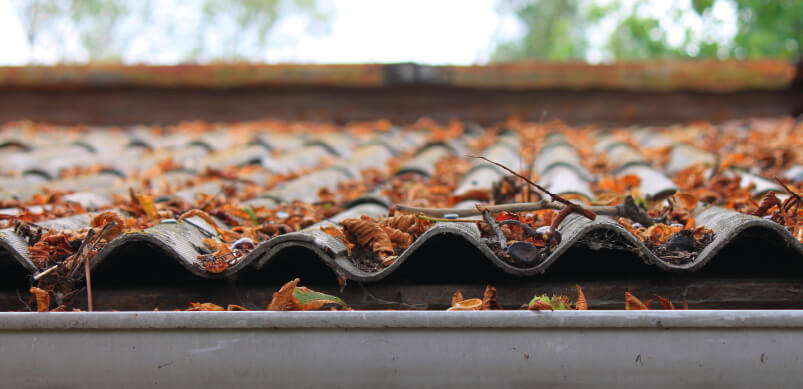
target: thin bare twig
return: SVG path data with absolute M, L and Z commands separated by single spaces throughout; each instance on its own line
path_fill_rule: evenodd
M 536 188 L 545 194 L 550 196 L 553 201 L 557 201 L 565 204 L 570 202 L 557 195 L 550 192 L 541 186 L 535 183 L 528 178 L 518 173 L 504 165 L 500 163 L 491 160 L 483 156 L 466 155 L 467 157 L 484 160 L 501 168 L 507 171 L 513 175 L 523 180 L 532 186 Z
M 90 242 L 95 235 L 95 229 L 90 229 L 76 252 L 72 256 L 68 258 L 63 262 L 63 266 L 68 267 L 69 277 L 72 278 L 77 271 L 81 264 L 79 262 L 83 256 L 83 252 L 90 246 Z
M 784 204 L 784 208 L 788 211 L 793 205 L 797 205 L 796 210 L 803 202 L 803 197 L 790 189 L 782 180 L 775 176 L 774 178 L 785 190 L 795 201 L 789 201 L 788 204 Z
M 402 212 L 419 214 L 430 217 L 441 218 L 447 215 L 452 214 L 458 217 L 465 217 L 481 215 L 481 212 L 473 208 L 426 208 L 409 206 L 400 204 L 393 205 L 396 210 Z M 558 210 L 564 208 L 559 204 L 550 202 L 549 200 L 541 200 L 536 202 L 503 204 L 499 205 L 485 206 L 491 213 L 508 212 L 514 213 L 550 209 Z
M 417 218 L 429 221 L 440 222 L 481 222 L 484 220 L 466 219 L 454 219 L 435 217 L 428 216 L 421 214 L 417 214 L 416 216 Z
M 483 156 L 478 156 L 468 155 L 468 157 L 481 159 L 493 164 L 505 170 L 528 183 L 550 197 L 552 201 L 555 201 L 563 204 L 567 206 L 577 207 L 576 212 L 580 213 L 584 216 L 592 220 L 595 218 L 594 213 L 586 210 L 583 207 L 547 190 L 543 187 L 535 183 L 531 180 L 500 163 L 491 160 Z
M 19 301 L 26 307 L 28 312 L 31 312 L 32 310 L 31 306 L 24 300 L 20 293 L 18 289 L 15 289 L 16 294 Z
M 624 217 L 640 223 L 645 226 L 649 226 L 653 224 L 653 220 L 640 208 L 635 204 L 635 200 L 631 196 L 627 196 L 623 204 L 612 206 L 591 206 L 586 208 L 596 214 L 614 217 Z M 445 222 L 456 221 L 467 222 L 471 220 L 457 219 L 441 219 L 443 216 L 451 214 L 461 217 L 467 217 L 481 215 L 481 212 L 471 208 L 424 208 L 397 204 L 393 206 L 401 212 L 418 214 L 420 218 L 432 221 Z M 517 213 L 520 212 L 527 212 L 551 209 L 560 211 L 565 208 L 563 205 L 546 200 L 541 200 L 536 202 L 522 203 L 515 203 L 487 206 L 486 209 L 493 214 L 503 212 Z
M 572 213 L 577 213 L 591 220 L 596 219 L 596 214 L 580 205 L 570 201 L 556 194 L 550 192 L 541 186 L 536 184 L 528 178 L 521 175 L 509 168 L 501 164 L 482 156 L 468 156 L 474 158 L 478 158 L 486 161 L 504 169 L 514 175 L 518 177 L 545 194 L 549 195 L 551 200 L 564 204 L 565 208 L 561 210 L 559 214 L 556 218 L 557 223 L 553 223 L 550 227 L 550 241 L 560 243 L 560 238 L 558 230 L 557 232 L 557 227 L 562 219 Z
M 91 312 L 93 311 L 93 301 L 91 285 L 90 268 L 90 262 L 88 259 L 84 261 L 85 273 L 85 277 L 87 293 L 87 299 L 88 311 Z
M 501 230 L 491 214 L 488 210 L 481 205 L 477 203 L 476 209 L 481 212 L 483 217 L 485 221 L 496 235 L 500 245 L 501 249 L 506 250 L 507 246 L 506 238 L 503 231 Z
M 520 227 L 532 237 L 537 239 L 538 237 L 539 239 L 539 235 L 535 230 L 525 223 L 518 220 L 510 219 L 511 220 L 506 220 L 498 222 L 499 226 L 503 225 L 514 224 L 519 226 Z
M 104 226 L 98 234 L 95 234 L 94 229 L 90 229 L 87 235 L 75 255 L 72 265 L 73 267 L 69 274 L 69 278 L 74 278 L 83 263 L 85 281 L 87 292 L 87 301 L 88 311 L 93 312 L 93 300 L 91 286 L 90 263 L 89 257 L 103 238 L 110 230 L 116 226 L 116 222 L 112 221 Z M 87 243 L 91 241 L 93 243 Z
M 57 264 L 56 264 L 45 270 L 34 275 L 32 279 L 34 280 L 32 281 L 37 281 L 43 277 L 59 267 L 61 265 Z

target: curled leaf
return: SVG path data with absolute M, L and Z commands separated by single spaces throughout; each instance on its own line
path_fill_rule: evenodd
M 713 230 L 710 229 L 705 226 L 699 226 L 694 229 L 693 235 L 694 239 L 698 241 L 702 239 L 706 235 L 712 235 L 714 234 Z
M 463 311 L 482 310 L 482 300 L 475 298 L 461 301 L 455 304 L 451 307 L 446 310 L 448 311 Z
M 363 215 L 360 219 L 345 219 L 339 224 L 343 225 L 346 232 L 352 236 L 356 241 L 356 243 L 362 246 L 371 248 L 382 260 L 394 254 L 394 250 L 389 236 L 381 227 L 368 216 Z
M 482 310 L 500 310 L 503 308 L 499 304 L 497 300 L 497 290 L 492 285 L 487 285 L 483 295 L 482 304 Z
M 227 307 L 226 311 L 248 311 L 248 309 L 243 307 L 239 305 L 231 304 L 230 303 Z
M 224 308 L 218 305 L 211 303 L 204 303 L 190 302 L 190 308 L 186 309 L 186 311 L 224 311 Z
M 586 297 L 585 297 L 583 292 L 580 286 L 576 284 L 577 293 L 578 291 L 578 296 L 577 300 L 575 304 L 575 308 L 578 310 L 586 310 L 588 309 Z
M 220 228 L 215 220 L 206 212 L 202 210 L 198 209 L 193 209 L 184 213 L 178 218 L 177 222 L 181 222 L 189 218 L 194 217 L 198 217 L 208 224 L 224 239 L 231 238 L 232 232 L 224 230 Z M 234 239 L 235 240 L 240 237 L 235 234 Z
M 619 178 L 620 182 L 626 187 L 624 188 L 632 188 L 637 187 L 641 184 L 641 180 L 639 176 L 634 174 L 627 174 L 620 177 Z
M 673 305 L 670 300 L 665 298 L 661 296 L 655 295 L 655 299 L 660 303 L 665 310 L 673 310 L 675 309 Z
M 413 237 L 409 234 L 393 228 L 389 227 L 381 226 L 383 230 L 388 236 L 391 242 L 398 247 L 405 248 L 411 245 L 413 241 Z
M 460 302 L 464 300 L 463 296 L 460 290 L 456 290 L 452 296 L 451 299 L 451 304 L 449 305 L 453 306 Z
M 686 209 L 690 211 L 694 210 L 697 206 L 698 202 L 698 198 L 693 194 L 686 192 L 678 192 L 674 194 L 674 197 L 677 201 L 679 206 Z
M 122 234 L 125 224 L 120 216 L 114 212 L 108 211 L 95 215 L 91 220 L 90 225 L 94 228 L 101 228 L 110 223 L 115 221 L 115 225 L 104 235 L 104 239 L 108 242 Z
M 625 291 L 625 302 L 626 310 L 650 310 L 647 306 L 637 298 L 630 293 L 631 292 Z
M 429 221 L 419 218 L 413 214 L 402 214 L 380 220 L 380 225 L 393 228 L 402 232 L 409 234 L 414 237 L 417 237 L 424 233 L 431 225 Z
M 336 238 L 345 244 L 347 248 L 347 254 L 351 256 L 351 250 L 354 245 L 348 241 L 345 235 L 341 229 L 334 225 L 325 225 L 320 227 L 321 230 L 331 236 Z
M 153 197 L 149 195 L 136 194 L 136 198 L 142 208 L 147 216 L 152 220 L 157 218 L 157 216 L 154 204 Z
M 301 279 L 297 278 L 281 286 L 279 291 L 275 292 L 271 301 L 267 308 L 270 311 L 288 311 L 297 309 L 297 305 L 293 296 L 295 288 Z
M 198 257 L 200 259 L 205 270 L 211 273 L 220 273 L 226 270 L 229 265 L 230 256 L 232 251 L 228 244 L 220 242 L 210 238 L 203 239 L 203 243 L 214 253 L 210 256 L 202 255 Z
M 46 312 L 49 310 L 50 302 L 50 297 L 48 292 L 44 290 L 37 287 L 33 287 L 28 291 L 35 296 L 36 301 L 37 305 L 37 312 Z

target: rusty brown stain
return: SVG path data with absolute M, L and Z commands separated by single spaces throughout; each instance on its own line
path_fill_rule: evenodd
M 383 65 L 368 64 L 362 65 L 269 65 L 227 64 L 225 65 L 188 65 L 166 66 L 89 65 L 77 66 L 72 65 L 13 67 L 0 67 L 0 87 L 83 87 L 87 86 L 120 87 L 182 87 L 225 88 L 276 85 L 363 87 L 381 86 L 383 82 Z
M 443 70 L 449 77 L 449 84 L 455 86 L 481 88 L 545 89 L 615 89 L 649 91 L 685 90 L 723 92 L 750 89 L 778 90 L 790 87 L 796 72 L 794 64 L 773 60 L 755 61 L 653 61 L 591 65 L 580 63 L 523 62 L 483 66 L 449 67 Z
M 681 90 L 723 92 L 754 89 L 775 90 L 788 88 L 796 78 L 795 64 L 771 60 L 741 61 L 693 61 L 689 60 L 669 61 L 665 60 L 594 65 L 579 63 L 521 62 L 476 66 L 423 66 L 427 71 L 420 77 L 401 81 L 405 84 L 432 84 L 455 87 L 483 89 L 607 89 L 645 91 L 664 91 Z M 386 64 L 298 65 L 216 64 L 212 65 L 181 65 L 173 66 L 79 65 L 0 67 L 0 87 L 26 88 L 97 87 L 113 87 L 226 88 L 276 86 L 354 87 L 382 87 L 391 83 L 398 84 L 400 80 L 386 80 Z

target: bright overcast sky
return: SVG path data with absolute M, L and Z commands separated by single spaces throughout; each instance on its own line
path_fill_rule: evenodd
M 302 20 L 292 17 L 284 19 L 272 33 L 270 42 L 279 42 L 279 44 L 269 44 L 262 55 L 257 53 L 252 60 L 271 62 L 307 62 L 330 63 L 369 62 L 415 62 L 429 64 L 469 64 L 487 61 L 496 40 L 513 36 L 521 30 L 518 22 L 511 17 L 501 19 L 495 11 L 496 0 L 407 0 L 403 1 L 387 0 L 337 0 L 334 7 L 328 33 L 309 34 Z M 0 0 L 0 65 L 21 65 L 29 62 L 30 52 L 22 26 L 9 0 Z M 179 40 L 169 43 L 178 47 L 152 51 L 145 42 L 136 40 L 154 39 L 146 37 L 135 38 L 122 55 L 124 62 L 168 64 L 180 61 L 192 43 Z M 65 56 L 74 61 L 81 61 L 81 54 L 49 52 L 45 49 L 36 52 L 36 63 L 55 63 Z M 162 15 L 168 21 L 177 19 L 175 14 Z M 68 43 L 52 42 L 53 45 L 72 46 Z
M 425 64 L 471 64 L 487 62 L 497 42 L 519 37 L 525 29 L 513 15 L 500 16 L 496 11 L 497 0 L 318 0 L 322 9 L 332 10 L 328 31 L 312 33 L 304 16 L 290 14 L 281 19 L 270 34 L 266 48 L 250 47 L 245 40 L 235 40 L 240 47 L 237 53 L 252 62 L 339 63 L 373 63 L 415 62 Z M 203 41 L 203 50 L 197 59 L 201 63 L 218 58 L 231 58 L 233 41 L 225 39 L 226 34 L 237 30 L 231 25 L 206 25 L 212 32 L 199 33 L 198 26 L 204 25 L 200 10 L 202 0 L 158 0 L 153 2 L 146 22 L 135 22 L 130 18 L 119 21 L 117 30 L 127 37 L 119 55 L 124 63 L 174 64 L 186 61 L 190 52 Z M 78 32 L 68 30 L 40 37 L 33 53 L 28 45 L 23 27 L 10 0 L 0 0 L 0 65 L 22 65 L 32 62 L 39 64 L 52 64 L 60 62 L 87 62 L 87 54 L 80 44 Z M 711 32 L 694 12 L 685 12 L 679 20 L 667 17 L 673 5 L 681 10 L 691 10 L 691 0 L 672 2 L 654 0 L 639 9 L 641 16 L 657 18 L 671 45 L 680 45 L 685 38 L 685 27 L 691 28 L 701 38 L 708 34 L 722 43 L 736 33 L 736 10 L 731 2 L 717 0 L 712 13 L 725 27 Z M 604 50 L 605 40 L 617 25 L 616 16 L 612 13 L 586 32 L 591 44 L 585 58 L 593 64 L 614 59 Z M 126 0 L 130 9 L 140 5 L 139 0 Z M 627 11 L 635 0 L 623 0 Z M 611 0 L 594 0 L 603 4 Z

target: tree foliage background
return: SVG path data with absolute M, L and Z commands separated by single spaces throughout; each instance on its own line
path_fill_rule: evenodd
M 119 62 L 124 51 L 145 41 L 147 47 L 139 49 L 157 51 L 163 47 L 173 50 L 185 50 L 178 54 L 178 61 L 259 61 L 255 55 L 268 48 L 270 34 L 280 19 L 291 15 L 301 17 L 306 20 L 311 31 L 325 30 L 330 16 L 315 0 L 12 0 L 26 33 L 28 44 L 32 49 L 61 50 L 65 61 L 92 62 Z M 78 37 L 77 42 L 70 42 L 67 37 Z M 73 58 L 76 51 L 82 52 L 78 59 Z
M 655 58 L 763 58 L 767 57 L 789 59 L 799 58 L 803 42 L 803 0 L 695 0 L 687 1 L 633 0 L 594 1 L 590 0 L 502 0 L 498 7 L 500 12 L 514 14 L 524 27 L 523 38 L 499 43 L 491 59 L 498 61 L 529 59 L 552 60 L 625 60 Z M 735 23 L 727 23 L 716 15 L 715 6 L 735 10 Z M 667 33 L 674 29 L 682 38 L 673 42 Z M 662 13 L 657 15 L 648 11 L 662 8 Z M 595 40 L 600 48 L 592 50 Z
M 495 43 L 490 60 L 495 61 L 533 59 L 557 61 L 576 60 L 593 62 L 655 58 L 703 58 L 736 59 L 766 57 L 792 59 L 799 58 L 803 44 L 803 0 L 496 0 L 498 14 L 513 16 L 520 24 L 521 34 L 516 38 Z M 266 50 L 282 44 L 292 47 L 293 36 L 276 39 L 272 36 L 278 23 L 291 17 L 303 20 L 312 34 L 326 32 L 332 15 L 318 0 L 11 0 L 26 33 L 31 61 L 36 62 L 38 58 L 61 58 L 59 62 L 125 62 L 125 53 L 137 52 L 162 63 L 233 61 L 264 61 Z M 731 20 L 722 20 L 723 9 Z M 369 15 L 386 18 L 394 15 Z M 412 19 L 409 28 L 417 28 Z M 382 31 L 365 31 L 370 34 Z

